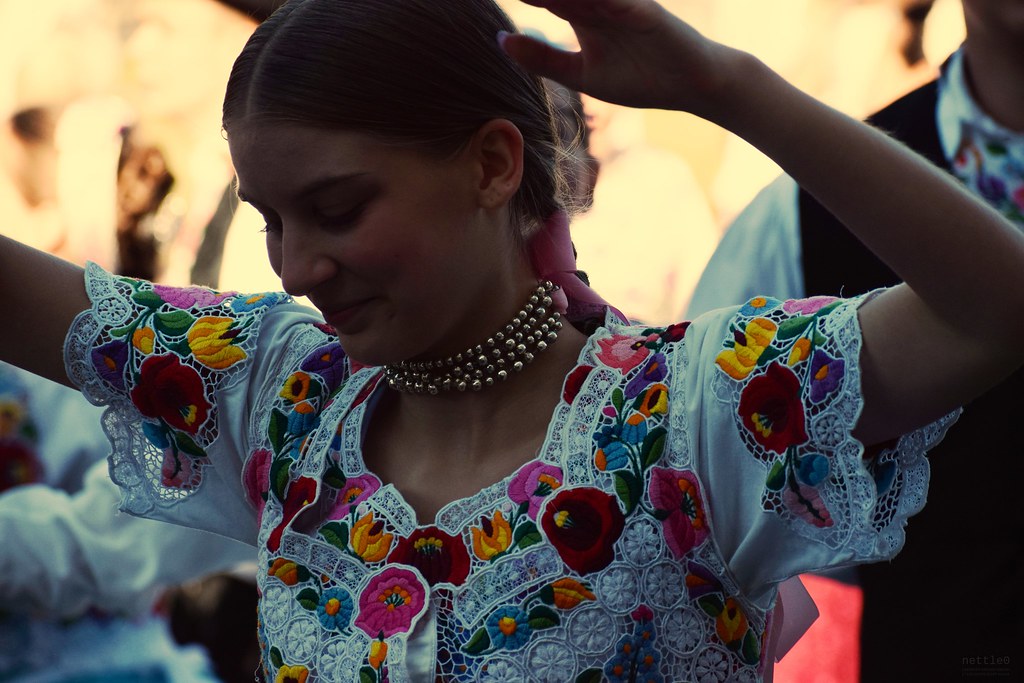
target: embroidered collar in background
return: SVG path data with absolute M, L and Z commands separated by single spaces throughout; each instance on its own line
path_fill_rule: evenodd
M 1024 132 L 1016 132 L 1003 127 L 984 112 L 971 96 L 966 79 L 963 52 L 958 50 L 950 59 L 940 79 L 937 118 L 940 140 L 953 172 L 971 191 L 984 199 L 1012 222 L 1024 229 Z

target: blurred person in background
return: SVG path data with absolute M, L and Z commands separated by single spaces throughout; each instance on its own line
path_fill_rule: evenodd
M 1007 668 L 986 675 L 1020 675 L 1019 664 L 1009 664 L 1024 635 L 1024 512 L 1004 506 L 1024 485 L 1024 463 L 1016 427 L 1024 376 L 1020 371 L 966 407 L 958 428 L 931 456 L 931 503 L 915 520 L 904 550 L 896 562 L 858 568 L 864 601 L 861 631 L 861 672 L 864 680 L 948 680 L 955 676 L 985 675 L 964 662 L 1005 658 Z M 870 120 L 960 179 L 968 187 L 1024 230 L 1024 3 L 962 0 L 968 38 L 942 66 L 940 76 L 871 116 Z M 846 232 L 841 224 L 785 175 L 764 189 L 730 228 L 700 282 L 687 315 L 694 316 L 730 302 L 764 294 L 780 298 L 802 297 L 808 292 L 851 295 L 897 282 L 891 271 Z M 977 456 L 970 467 L 961 465 L 966 455 Z M 908 7 L 919 15 L 924 7 Z

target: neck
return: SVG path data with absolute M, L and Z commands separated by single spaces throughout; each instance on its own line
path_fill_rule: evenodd
M 964 43 L 965 68 L 970 89 L 977 103 L 993 120 L 1013 131 L 1024 133 L 1024 41 L 1019 45 L 1007 45 L 1005 41 L 982 28 L 968 25 L 968 40 Z

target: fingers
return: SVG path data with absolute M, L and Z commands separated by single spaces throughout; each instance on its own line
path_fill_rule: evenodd
M 581 90 L 582 57 L 579 53 L 560 50 L 534 38 L 520 34 L 501 33 L 499 37 L 499 43 L 509 56 L 527 70 L 537 75 L 555 80 L 572 89 Z
M 600 24 L 624 21 L 630 23 L 635 16 L 644 17 L 649 16 L 657 5 L 649 0 L 521 0 L 526 4 L 545 9 L 559 17 L 575 25 Z

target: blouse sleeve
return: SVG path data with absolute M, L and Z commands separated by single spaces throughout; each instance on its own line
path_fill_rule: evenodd
M 86 287 L 92 306 L 74 320 L 65 344 L 65 361 L 68 375 L 92 403 L 106 405 L 103 422 L 112 445 L 110 477 L 122 490 L 122 509 L 134 515 L 167 521 L 254 543 L 257 526 L 257 509 L 244 493 L 242 474 L 262 399 L 275 383 L 282 364 L 304 344 L 322 343 L 324 333 L 308 334 L 319 320 L 314 312 L 293 303 L 287 295 L 276 293 L 245 295 L 196 287 L 174 288 L 111 275 L 92 263 L 86 270 Z
M 687 336 L 691 367 L 687 376 L 690 418 L 699 426 L 691 431 L 700 471 L 710 491 L 714 537 L 736 579 L 749 595 L 756 596 L 782 580 L 806 571 L 891 558 L 903 545 L 905 524 L 925 503 L 929 473 L 926 451 L 939 442 L 958 412 L 870 452 L 851 434 L 862 410 L 859 361 L 862 339 L 856 310 L 871 294 L 848 300 L 821 297 L 786 301 L 757 297 L 742 307 L 713 312 L 696 320 Z

